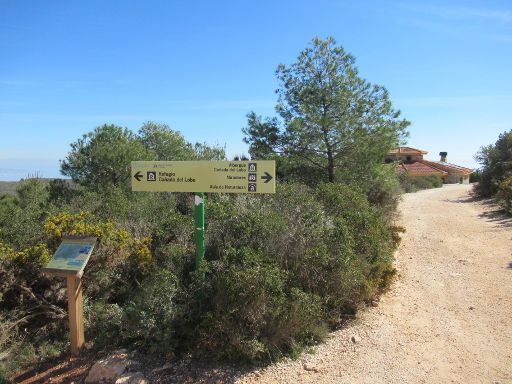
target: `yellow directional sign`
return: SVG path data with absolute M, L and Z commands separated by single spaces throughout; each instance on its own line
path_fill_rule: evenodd
M 261 160 L 257 161 L 135 161 L 131 163 L 132 191 L 167 192 L 206 192 L 229 193 L 275 193 L 275 161 Z

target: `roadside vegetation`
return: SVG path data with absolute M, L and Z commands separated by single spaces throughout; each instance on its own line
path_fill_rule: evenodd
M 474 190 L 477 196 L 484 197 L 495 197 L 505 210 L 512 215 L 512 130 L 500 134 L 496 143 L 481 147 L 480 151 L 475 155 L 475 159 L 481 164 L 481 168 L 478 174 L 478 182 L 475 186 Z
M 441 188 L 443 185 L 443 181 L 441 177 L 437 176 L 428 176 L 410 177 L 405 174 L 401 174 L 399 177 L 400 186 L 403 192 L 406 193 L 415 192 L 421 190 L 435 188 Z
M 332 40 L 314 39 L 291 66 L 280 65 L 277 72 L 279 83 L 276 118 L 263 118 L 251 111 L 244 134 L 252 159 L 276 159 L 279 181 L 276 195 L 244 195 L 208 194 L 206 200 L 206 257 L 198 272 L 194 266 L 193 194 L 130 192 L 130 162 L 136 160 L 204 160 L 225 159 L 224 148 L 187 142 L 184 137 L 164 124 L 147 123 L 136 133 L 113 124 L 103 125 L 75 141 L 61 165 L 62 173 L 73 180 L 73 184 L 58 180 L 29 179 L 18 185 L 16 196 L 7 195 L 0 197 L 0 383 L 27 364 L 67 351 L 68 335 L 62 331 L 67 325 L 65 279 L 43 276 L 41 272 L 64 235 L 94 235 L 102 241 L 88 264 L 84 278 L 86 337 L 96 349 L 126 346 L 150 353 L 190 352 L 220 359 L 255 361 L 271 361 L 282 356 L 296 356 L 306 347 L 321 341 L 328 331 L 341 325 L 388 285 L 394 274 L 393 255 L 399 241 L 401 228 L 392 225 L 401 187 L 395 169 L 382 163 L 386 154 L 405 137 L 408 124 L 392 107 L 387 90 L 359 78 L 354 59 Z

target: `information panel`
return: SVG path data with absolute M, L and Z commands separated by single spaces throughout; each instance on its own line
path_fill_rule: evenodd
M 97 242 L 97 238 L 91 237 L 85 238 L 64 238 L 57 250 L 48 264 L 43 270 L 43 273 L 59 275 L 74 275 L 78 277 L 82 276 L 84 269 Z
M 132 191 L 167 192 L 206 192 L 229 193 L 275 193 L 275 161 L 262 160 L 258 161 L 135 161 L 131 163 Z

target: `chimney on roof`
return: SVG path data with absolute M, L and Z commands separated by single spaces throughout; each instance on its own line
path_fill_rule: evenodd
M 441 152 L 439 153 L 440 157 L 440 161 L 442 162 L 446 162 L 447 156 L 447 152 Z

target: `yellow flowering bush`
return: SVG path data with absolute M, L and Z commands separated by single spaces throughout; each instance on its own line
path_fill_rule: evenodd
M 51 257 L 51 254 L 46 244 L 39 244 L 25 249 L 21 251 L 17 251 L 0 241 L 0 259 L 21 262 L 25 263 L 28 262 L 35 263 L 39 265 L 44 265 L 48 263 Z
M 135 239 L 133 243 L 133 248 L 134 252 L 133 253 L 139 263 L 144 264 L 149 264 L 155 259 L 151 250 L 151 245 L 152 239 L 149 235 L 141 239 Z
M 111 254 L 114 259 L 121 259 L 132 256 L 135 260 L 143 264 L 150 264 L 154 259 L 151 249 L 152 237 L 148 236 L 141 239 L 134 239 L 129 232 L 124 229 L 116 227 L 113 221 L 99 222 L 92 222 L 90 219 L 91 215 L 87 212 L 82 211 L 76 214 L 64 212 L 49 216 L 44 225 L 45 231 L 48 237 L 56 243 L 64 236 L 68 235 L 75 236 L 92 236 L 100 238 L 103 244 L 109 247 L 112 252 Z
M 87 221 L 90 216 L 89 213 L 82 211 L 77 214 L 72 214 L 67 212 L 63 212 L 55 215 L 50 215 L 45 222 L 44 226 L 46 234 L 51 238 L 60 238 L 65 235 L 78 236 L 93 236 L 101 238 L 108 238 L 115 237 L 115 227 L 113 222 L 109 221 L 102 223 L 92 223 Z

